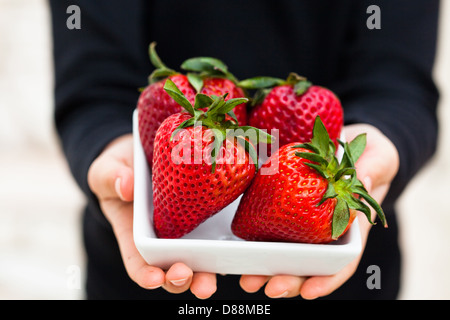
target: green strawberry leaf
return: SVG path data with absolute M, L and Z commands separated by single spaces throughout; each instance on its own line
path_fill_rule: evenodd
M 182 63 L 181 68 L 188 71 L 201 72 L 207 72 L 214 71 L 218 70 L 224 74 L 228 74 L 228 67 L 220 60 L 215 58 L 209 57 L 197 57 L 188 59 Z
M 200 93 L 204 85 L 204 82 L 201 76 L 196 73 L 188 73 L 187 76 L 189 83 L 193 86 L 197 93 Z
M 225 114 L 231 111 L 237 106 L 241 104 L 249 102 L 247 98 L 234 98 L 228 100 L 218 109 L 217 110 L 218 113 L 222 113 Z
M 312 85 L 312 83 L 308 81 L 305 80 L 297 82 L 294 86 L 294 91 L 297 96 L 303 95 Z
M 314 163 L 304 162 L 304 164 L 313 169 L 317 171 L 317 173 L 321 175 L 324 178 L 328 180 L 330 178 L 327 174 L 325 170 L 321 166 Z
M 219 96 L 212 95 L 211 97 L 213 100 L 213 102 L 208 109 L 207 112 L 210 116 L 219 114 L 218 110 L 225 104 L 225 99 L 228 94 L 227 92 L 225 95 L 219 97 Z
M 177 74 L 176 72 L 170 69 L 155 69 L 150 75 L 148 78 L 148 82 L 151 84 L 169 77 L 170 76 Z
M 216 172 L 215 171 L 216 164 L 216 160 L 219 155 L 220 150 L 226 137 L 226 136 L 222 131 L 222 130 L 215 128 L 211 128 L 212 131 L 214 135 L 214 144 L 213 148 L 211 152 L 212 168 L 212 173 Z
M 197 94 L 195 97 L 194 109 L 197 110 L 209 107 L 213 102 L 213 100 L 210 96 L 202 94 Z
M 355 188 L 351 190 L 360 196 L 373 208 L 374 208 L 384 227 L 388 227 L 387 222 L 383 210 L 380 205 L 376 202 L 376 200 L 371 197 L 367 192 L 367 191 L 360 188 Z
M 301 76 L 294 72 L 290 72 L 285 82 L 288 84 L 293 85 L 295 85 L 300 82 L 308 80 L 305 77 Z
M 178 132 L 184 128 L 188 127 L 193 126 L 196 120 L 194 119 L 196 118 L 191 118 L 182 122 L 172 133 L 171 138 L 170 136 L 170 141 L 172 141 L 174 137 L 175 137 Z
M 350 217 L 350 213 L 348 205 L 346 201 L 341 199 L 340 197 L 337 197 L 337 203 L 335 208 L 334 211 L 332 222 L 332 239 L 337 239 L 340 237 L 347 227 L 349 222 Z
M 172 80 L 168 78 L 165 83 L 164 88 L 165 91 L 180 105 L 193 116 L 195 115 L 195 110 L 191 103 L 189 101 L 185 96 L 178 88 Z
M 149 46 L 149 55 L 151 63 L 152 63 L 155 68 L 162 69 L 168 69 L 167 67 L 162 61 L 158 55 L 155 48 L 156 46 L 156 42 L 152 42 Z
M 253 107 L 257 105 L 262 104 L 267 95 L 271 92 L 272 89 L 268 88 L 266 89 L 260 89 L 256 91 L 253 97 L 250 105 Z
M 200 77 L 216 77 L 225 78 L 237 83 L 238 79 L 234 75 L 228 71 L 227 65 L 220 60 L 216 58 L 208 57 L 196 57 L 188 59 L 182 63 L 181 67 L 183 70 L 200 73 L 199 74 Z
M 334 198 L 339 195 L 337 194 L 333 184 L 332 183 L 328 183 L 328 185 L 327 189 L 320 202 L 316 205 L 317 207 L 324 203 L 327 200 L 333 198 Z
M 238 125 L 238 120 L 233 110 L 230 111 L 226 114 L 228 115 L 234 120 L 237 125 Z
M 366 146 L 366 134 L 360 134 L 349 143 L 349 145 L 348 149 L 351 155 L 351 157 L 354 163 L 356 163 L 356 162 L 362 154 Z
M 275 141 L 273 140 L 276 138 L 269 134 L 264 130 L 259 129 L 255 127 L 249 126 L 240 126 L 235 132 L 236 136 L 242 129 L 243 135 L 243 136 L 247 137 L 252 143 L 256 145 L 262 142 L 266 144 L 271 144 Z M 255 133 L 256 134 L 247 134 L 247 131 L 251 131 Z
M 325 168 L 328 166 L 328 161 L 318 154 L 306 152 L 295 152 L 295 155 L 302 158 L 315 162 L 321 165 Z
M 246 151 L 249 155 L 253 162 L 255 166 L 256 172 L 258 169 L 258 157 L 257 152 L 252 144 L 247 140 L 241 136 L 235 136 L 236 140 L 244 147 Z
M 313 137 L 311 140 L 311 144 L 315 146 L 319 151 L 319 154 L 324 157 L 328 157 L 329 149 L 329 143 L 330 139 L 327 131 L 324 125 L 319 116 L 317 116 L 315 120 L 314 126 L 313 129 Z
M 240 81 L 237 85 L 242 88 L 247 89 L 258 89 L 271 88 L 282 84 L 286 82 L 285 81 L 281 79 L 277 78 L 261 76 L 262 77 L 256 77 Z
M 301 144 L 293 146 L 292 148 L 301 148 L 309 150 L 313 152 L 313 153 L 320 154 L 320 150 L 315 146 L 310 143 L 303 143 L 305 144 Z
M 340 179 L 341 179 L 342 176 L 351 175 L 357 174 L 356 173 L 356 169 L 353 167 L 344 167 L 346 168 L 339 169 L 337 173 L 336 173 L 334 178 L 335 180 L 336 181 Z
M 152 72 L 148 78 L 148 82 L 151 84 L 166 78 L 172 75 L 178 74 L 177 73 L 177 72 L 167 67 L 161 60 L 157 53 L 155 48 L 156 46 L 156 42 L 152 42 L 149 46 L 149 54 L 150 60 L 153 65 L 156 69 Z
M 356 174 L 351 178 L 353 178 L 352 183 L 352 188 L 357 188 L 364 192 L 368 193 L 368 192 L 365 188 L 361 181 L 358 179 L 357 178 Z
M 360 211 L 364 213 L 367 219 L 371 225 L 375 225 L 376 224 L 372 221 L 371 212 L 370 208 L 360 200 L 354 197 L 348 197 L 351 199 L 347 200 L 346 199 L 348 206 L 349 204 L 349 208 L 352 209 Z

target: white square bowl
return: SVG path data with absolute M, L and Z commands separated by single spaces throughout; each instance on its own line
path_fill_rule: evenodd
M 153 204 L 151 176 L 139 137 L 137 111 L 135 111 L 133 117 L 134 149 L 134 204 L 133 227 L 135 245 L 142 256 L 148 264 L 166 269 L 176 262 L 183 262 L 195 272 L 209 272 L 225 274 L 242 274 L 265 275 L 287 274 L 300 276 L 331 275 L 336 273 L 358 256 L 362 248 L 359 226 L 357 218 L 345 235 L 331 244 L 312 244 L 273 242 L 244 241 L 233 235 L 231 231 L 231 222 L 239 203 L 240 198 L 206 221 L 189 234 L 179 239 L 161 239 L 156 237 L 153 227 Z

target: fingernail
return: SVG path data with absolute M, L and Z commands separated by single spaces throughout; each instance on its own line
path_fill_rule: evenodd
M 115 189 L 120 199 L 123 200 L 123 196 L 121 192 L 121 179 L 120 177 L 116 179 L 115 184 Z
M 171 280 L 170 282 L 175 286 L 182 286 L 186 284 L 188 279 L 186 277 L 185 279 L 175 280 Z
M 161 285 L 155 285 L 157 286 L 152 286 L 146 288 L 150 290 L 156 289 L 161 287 Z
M 288 291 L 284 291 L 283 293 L 277 296 L 271 297 L 277 299 L 278 298 L 282 298 L 287 296 L 288 295 Z

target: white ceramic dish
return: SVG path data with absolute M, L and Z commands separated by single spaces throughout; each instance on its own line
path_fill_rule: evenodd
M 176 262 L 183 262 L 195 271 L 200 272 L 210 272 L 226 274 L 247 274 L 270 275 L 281 274 L 304 275 L 328 275 L 335 274 L 355 258 L 361 252 L 361 243 L 359 227 L 357 218 L 347 233 L 335 243 L 323 245 L 274 242 L 265 242 L 243 241 L 232 234 L 230 226 L 240 198 L 201 225 L 189 234 L 179 239 L 161 239 L 156 237 L 153 228 L 152 218 L 153 206 L 151 177 L 139 137 L 137 126 L 137 110 L 133 115 L 134 144 L 134 169 L 135 175 L 134 198 L 134 223 L 133 227 L 134 239 L 137 249 L 148 264 L 166 269 Z

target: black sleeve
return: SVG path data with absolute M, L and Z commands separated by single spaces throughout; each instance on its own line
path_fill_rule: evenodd
M 394 1 L 390 0 L 374 1 L 358 1 L 356 7 L 359 27 L 353 29 L 351 44 L 345 59 L 347 68 L 343 71 L 342 80 L 337 89 L 345 108 L 345 118 L 347 123 L 369 123 L 380 129 L 397 147 L 400 157 L 400 170 L 392 185 L 387 201 L 396 199 L 414 175 L 434 153 L 437 143 L 438 123 L 436 113 L 438 98 L 438 92 L 433 81 L 433 67 L 435 56 L 439 7 L 439 0 Z M 381 13 L 381 29 L 367 29 L 366 20 L 370 15 L 365 12 L 372 3 L 378 5 Z
M 349 9 L 336 14 L 351 13 L 350 17 L 334 17 L 334 21 L 352 21 L 348 26 L 348 39 L 340 45 L 341 49 L 326 56 L 340 66 L 329 71 L 333 73 L 332 89 L 340 96 L 344 106 L 346 123 L 364 122 L 372 124 L 384 132 L 396 146 L 400 154 L 400 171 L 391 187 L 390 198 L 395 199 L 413 176 L 433 154 L 436 148 L 437 132 L 436 108 L 438 96 L 432 77 L 436 40 L 439 4 L 438 0 L 350 0 L 342 3 Z M 88 191 L 86 177 L 89 165 L 107 143 L 116 136 L 131 131 L 131 115 L 138 97 L 137 87 L 145 85 L 150 65 L 146 55 L 149 36 L 142 33 L 149 32 L 144 15 L 149 13 L 148 8 L 143 7 L 154 1 L 85 0 L 73 1 L 52 0 L 51 4 L 53 21 L 56 86 L 56 123 L 72 172 L 84 191 Z M 323 21 L 324 28 L 299 34 L 303 43 L 310 46 L 308 50 L 304 48 L 298 52 L 300 61 L 308 61 L 308 51 L 327 50 L 326 39 L 315 39 L 325 30 L 330 37 L 338 34 L 337 29 Z M 72 4 L 78 4 L 81 10 L 81 30 L 68 30 L 66 26 L 67 7 Z M 381 29 L 370 30 L 366 27 L 367 9 L 371 5 L 378 5 L 381 11 Z M 322 2 L 302 2 L 305 15 L 316 14 L 318 19 L 331 18 Z M 155 29 L 154 35 L 166 34 L 169 26 L 177 22 L 165 17 L 155 16 L 160 22 L 151 25 Z M 246 37 L 264 42 L 264 32 L 254 33 L 248 27 L 229 41 L 234 43 Z M 268 32 L 278 26 L 271 19 L 260 26 Z M 292 39 L 284 39 L 289 42 L 279 48 L 280 52 L 293 50 Z M 235 50 L 224 60 L 239 60 L 243 53 Z M 316 60 L 311 74 L 327 74 L 327 70 L 320 70 L 320 65 Z M 190 37 L 191 47 L 200 47 L 198 33 Z M 172 2 L 160 1 L 159 6 L 172 13 Z M 202 29 L 202 35 L 211 38 L 210 29 Z M 256 75 L 263 71 L 255 69 L 257 65 L 252 64 L 255 68 L 248 70 Z M 181 17 L 190 16 L 190 12 L 180 12 Z M 161 49 L 170 46 L 168 41 Z M 165 52 L 164 57 L 170 56 L 170 52 Z M 299 23 L 310 20 L 300 19 Z
M 144 19 L 142 7 L 145 1 L 136 0 L 122 1 L 98 0 L 81 0 L 75 1 L 51 0 L 55 80 L 55 115 L 56 127 L 71 170 L 77 182 L 86 194 L 90 194 L 87 182 L 87 172 L 91 163 L 111 140 L 132 130 L 132 115 L 139 93 L 139 87 L 145 86 L 149 68 L 145 37 L 142 26 Z M 68 30 L 66 23 L 71 14 L 65 12 L 70 5 L 78 5 L 81 12 L 81 29 Z

